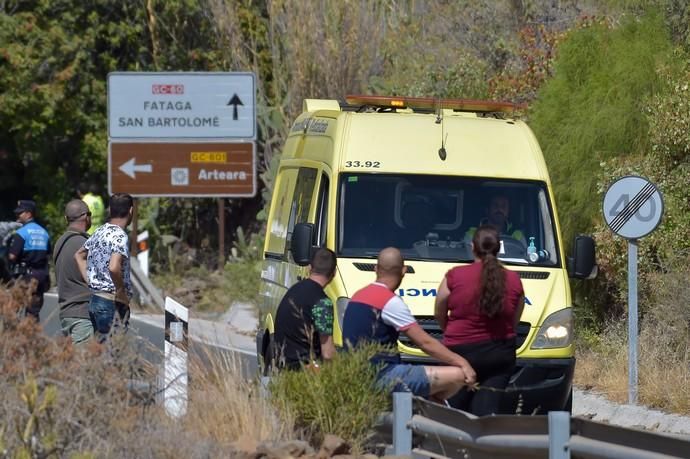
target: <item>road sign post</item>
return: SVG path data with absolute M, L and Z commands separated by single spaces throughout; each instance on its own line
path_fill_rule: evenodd
M 219 248 L 218 267 L 219 271 L 223 271 L 225 264 L 225 204 L 223 198 L 218 198 L 218 206 L 219 228 L 218 236 L 219 240 Z
M 248 72 L 113 72 L 108 75 L 108 187 L 110 193 L 122 192 L 137 197 L 204 197 L 227 198 L 253 197 L 257 191 L 257 180 L 255 156 L 256 123 L 255 74 Z M 220 269 L 224 263 L 224 201 L 219 199 L 219 251 Z
M 663 213 L 663 198 L 660 191 L 653 183 L 642 177 L 636 176 L 626 176 L 613 183 L 606 192 L 603 204 L 603 212 L 606 223 L 614 233 L 628 239 L 628 403 L 637 404 L 638 387 L 638 240 L 652 232 L 660 224 Z

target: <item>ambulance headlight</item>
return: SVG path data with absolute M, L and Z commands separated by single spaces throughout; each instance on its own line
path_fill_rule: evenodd
M 538 331 L 531 347 L 533 349 L 546 349 L 567 347 L 572 343 L 573 333 L 573 321 L 572 308 L 567 308 L 558 311 L 548 316 Z
M 341 331 L 342 333 L 345 313 L 348 304 L 351 298 L 343 297 L 338 297 L 336 304 L 336 310 L 338 322 Z

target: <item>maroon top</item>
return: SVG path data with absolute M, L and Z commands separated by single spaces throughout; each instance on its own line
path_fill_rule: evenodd
M 471 265 L 455 267 L 446 274 L 447 285 L 450 291 L 448 302 L 449 317 L 447 327 L 444 334 L 443 342 L 446 346 L 473 343 L 515 337 L 515 316 L 519 298 L 525 294 L 518 273 L 505 269 L 506 278 L 503 310 L 498 312 L 494 317 L 490 318 L 479 311 L 479 304 L 482 262 L 475 262 Z

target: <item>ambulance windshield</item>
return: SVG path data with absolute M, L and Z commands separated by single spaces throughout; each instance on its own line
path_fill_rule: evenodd
M 453 262 L 472 262 L 471 240 L 477 227 L 482 224 L 491 224 L 501 231 L 500 259 L 507 264 L 558 266 L 559 260 L 551 208 L 544 183 L 529 181 L 485 179 L 443 176 L 376 174 L 342 174 L 338 195 L 338 255 L 345 257 L 375 258 L 381 249 L 390 246 L 399 247 L 406 260 L 433 260 Z

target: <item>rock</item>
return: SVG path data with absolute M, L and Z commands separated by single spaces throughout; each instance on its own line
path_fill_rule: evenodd
M 327 434 L 324 439 L 321 447 L 318 454 L 317 453 L 317 458 L 322 459 L 330 458 L 334 456 L 347 455 L 350 451 L 350 446 L 341 438 L 335 435 Z
M 257 450 L 249 451 L 243 450 L 243 449 L 232 444 L 230 447 L 230 452 L 228 456 L 233 459 L 259 459 L 265 456 Z
M 359 456 L 358 459 L 378 459 L 378 456 L 375 454 L 366 454 Z
M 271 445 L 264 443 L 258 446 L 257 451 L 260 457 L 264 457 L 267 459 L 280 459 L 297 458 L 305 456 L 314 455 L 314 450 L 307 442 L 296 440 Z
M 244 437 L 234 442 L 230 445 L 235 452 L 242 453 L 256 454 L 258 443 L 253 439 L 248 437 Z

